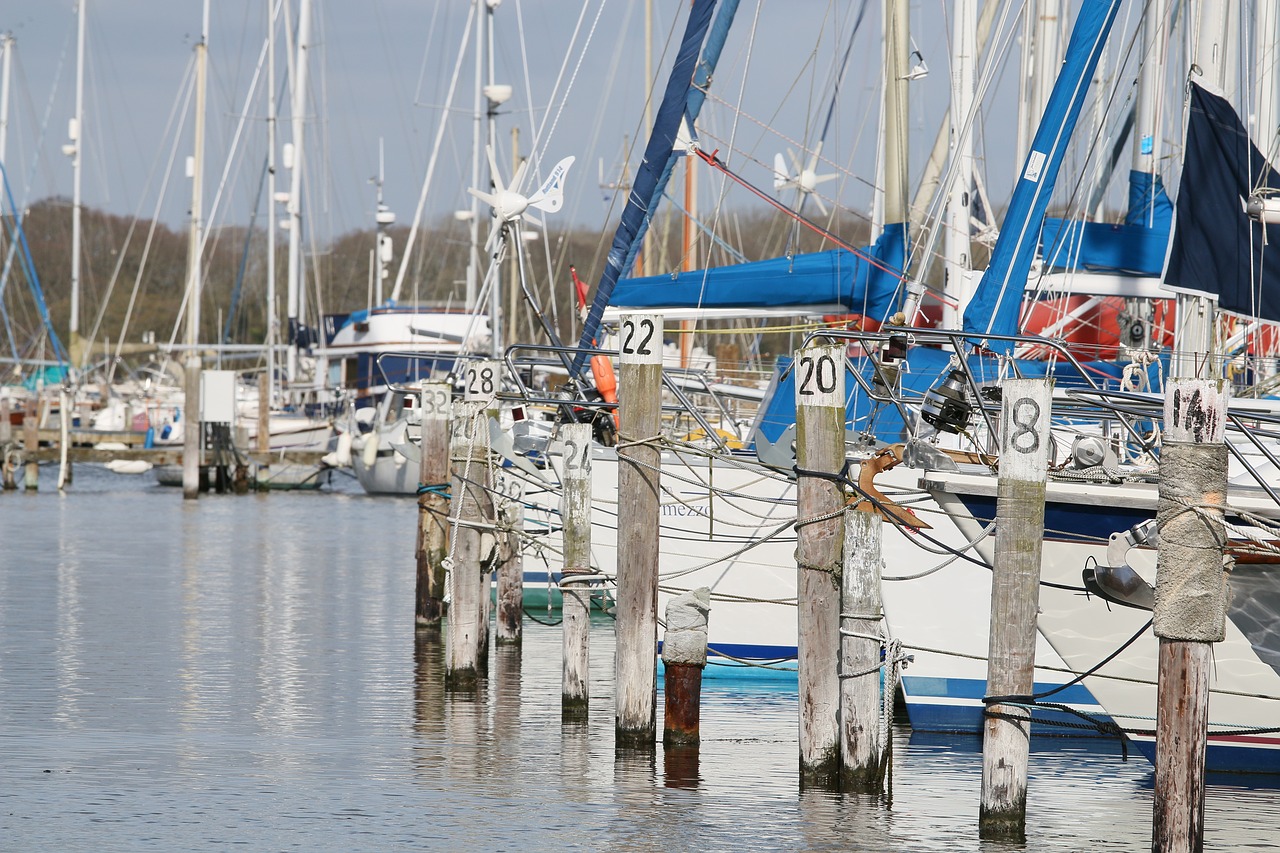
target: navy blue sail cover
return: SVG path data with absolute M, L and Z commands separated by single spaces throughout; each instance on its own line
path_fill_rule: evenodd
M 1231 103 L 1192 83 L 1182 179 L 1178 193 L 1174 231 L 1164 282 L 1172 288 L 1217 295 L 1221 310 L 1280 322 L 1280 260 L 1275 253 L 1280 247 L 1280 225 L 1265 226 L 1249 218 L 1243 206 L 1253 192 L 1264 187 L 1280 195 L 1280 179 L 1250 139 Z

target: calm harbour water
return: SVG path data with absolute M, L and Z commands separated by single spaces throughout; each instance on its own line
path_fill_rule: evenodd
M 522 653 L 494 647 L 484 695 L 470 700 L 444 694 L 442 645 L 413 632 L 413 500 L 365 497 L 341 481 L 336 493 L 204 497 L 192 503 L 146 476 L 129 478 L 81 465 L 66 495 L 55 492 L 52 469 L 42 470 L 42 492 L 0 494 L 0 850 L 201 850 L 235 845 L 247 850 L 856 850 L 945 851 L 1023 849 L 977 841 L 980 746 L 978 739 L 914 735 L 903 725 L 896 730 L 891 794 L 883 799 L 797 790 L 796 703 L 793 690 L 708 681 L 703 695 L 702 746 L 695 763 L 675 754 L 614 755 L 611 683 L 612 625 L 602 620 L 592 633 L 592 711 L 587 725 L 564 729 L 559 715 L 560 629 L 526 620 Z M 1122 763 L 1115 744 L 1039 739 L 1032 748 L 1027 850 L 1142 850 L 1150 847 L 1151 769 L 1139 756 Z M 1280 850 L 1280 780 L 1218 778 L 1208 790 L 1206 850 Z

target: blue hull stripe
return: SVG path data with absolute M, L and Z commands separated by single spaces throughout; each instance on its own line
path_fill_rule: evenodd
M 1280 773 L 1280 749 L 1272 747 L 1225 744 L 1210 737 L 1206 754 L 1206 770 L 1211 772 L 1232 773 Z M 1132 738 L 1133 743 L 1144 756 L 1154 764 L 1155 756 L 1155 739 L 1149 736 Z

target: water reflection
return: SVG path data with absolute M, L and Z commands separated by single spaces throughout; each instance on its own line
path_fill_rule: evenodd
M 668 788 L 696 789 L 700 780 L 699 771 L 699 745 L 664 745 L 663 752 L 664 785 Z
M 591 712 L 580 722 L 562 725 L 560 709 L 561 630 L 526 621 L 522 652 L 493 646 L 490 673 L 470 696 L 444 690 L 444 636 L 413 628 L 415 504 L 351 496 L 204 497 L 192 507 L 175 492 L 141 486 L 95 495 L 93 468 L 85 465 L 68 495 L 0 496 L 0 735 L 7 750 L 0 766 L 0 847 L 25 850 L 202 849 L 234 842 L 253 850 L 288 845 L 319 852 L 433 847 L 463 851 L 503 849 L 736 850 L 745 849 L 1006 850 L 979 842 L 976 829 L 981 768 L 980 740 L 919 735 L 895 728 L 891 798 L 799 790 L 795 688 L 704 681 L 699 749 L 614 750 L 613 623 L 592 621 Z M 1026 850 L 1139 850 L 1150 845 L 1151 769 L 1137 758 L 1123 763 L 1110 743 L 1032 739 Z M 1280 791 L 1238 778 L 1209 780 L 1206 849 L 1266 848 L 1280 819 Z
M 414 755 L 417 761 L 430 768 L 439 767 L 443 761 L 443 751 L 439 748 L 444 736 L 444 720 L 445 698 L 443 686 L 445 665 L 444 658 L 444 639 L 440 630 L 416 630 L 414 640 L 413 700 L 413 730 L 422 743 L 415 746 Z

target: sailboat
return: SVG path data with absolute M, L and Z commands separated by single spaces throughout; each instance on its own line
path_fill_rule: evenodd
M 1007 370 L 1040 375 L 1054 369 L 1064 398 L 1075 388 L 1100 390 L 1093 377 L 1158 392 L 1161 361 L 1080 363 L 1059 343 L 1016 334 L 1033 256 L 1045 250 L 1041 229 L 1056 174 L 1119 3 L 1088 3 L 1075 24 L 1068 61 L 1050 99 L 1054 113 L 1041 124 L 1045 137 L 1033 141 L 994 260 L 983 277 L 984 288 L 967 310 L 964 330 L 930 336 L 912 328 L 888 328 L 876 335 L 846 335 L 865 356 L 852 372 L 855 394 L 848 418 L 856 430 L 849 443 L 867 457 L 898 440 L 903 446 L 889 449 L 903 461 L 872 480 L 879 493 L 934 524 L 925 534 L 943 555 L 930 566 L 919 567 L 919 551 L 911 544 L 919 577 L 912 594 L 897 595 L 892 582 L 885 585 L 886 617 L 893 634 L 915 649 L 915 659 L 902 680 L 913 725 L 978 726 L 985 692 L 985 664 L 965 662 L 963 642 L 984 656 L 991 515 L 995 485 L 981 447 L 948 446 L 943 439 L 973 428 L 979 443 L 994 432 L 983 425 L 982 388 L 994 387 Z M 766 406 L 751 435 L 764 470 L 738 458 L 671 444 L 664 456 L 664 473 L 682 468 L 663 500 L 663 595 L 704 582 L 720 595 L 713 606 L 711 651 L 723 650 L 722 659 L 754 657 L 753 664 L 786 658 L 788 620 L 778 615 L 794 597 L 794 572 L 784 526 L 767 527 L 787 498 L 787 479 L 775 475 L 789 468 L 787 428 L 795 416 Z M 1121 594 L 1089 599 L 1105 581 L 1080 577 L 1085 560 L 1119 570 L 1126 563 L 1106 551 L 1143 551 L 1141 535 L 1097 509 L 1107 488 L 1135 519 L 1150 513 L 1152 485 L 1104 482 L 1117 463 L 1111 445 L 1132 456 L 1120 479 L 1148 480 L 1151 475 L 1149 454 L 1150 404 L 1139 419 L 1113 405 L 1100 415 L 1094 392 L 1091 407 L 1077 401 L 1072 418 L 1061 425 L 1056 506 L 1073 506 L 1079 524 L 1091 528 L 1093 540 L 1046 543 L 1046 555 L 1063 553 L 1062 564 L 1051 570 L 1046 556 L 1045 580 L 1062 586 L 1042 600 L 1064 603 L 1063 615 L 1042 620 L 1043 642 L 1063 671 L 1037 674 L 1038 694 L 1071 681 L 1103 659 L 1102 645 L 1115 652 L 1119 632 L 1137 627 L 1126 610 L 1097 643 L 1088 644 L 1096 620 L 1079 619 L 1081 607 L 1111 614 Z M 629 242 L 616 253 L 620 263 L 602 281 L 593 312 L 598 319 L 620 290 L 653 311 L 663 300 L 654 291 L 694 290 L 697 306 L 710 294 L 737 295 L 753 272 L 771 284 L 760 289 L 770 297 L 802 281 L 807 259 L 783 259 L 758 266 L 701 271 L 681 277 L 617 282 Z M 1106 712 L 1132 723 L 1134 706 L 1113 698 L 1119 690 L 1150 697 L 1150 686 L 1117 687 L 1096 676 L 1054 697 L 1085 712 Z M 1126 272 L 1130 287 L 1151 289 L 1154 278 L 1150 247 L 1169 239 L 1158 214 L 1152 213 L 1133 236 L 1146 247 L 1136 264 L 1127 259 L 1108 272 Z M 1221 769 L 1266 769 L 1267 758 L 1234 754 L 1226 748 L 1228 739 L 1239 748 L 1244 732 L 1223 732 L 1221 722 L 1209 766 Z M 852 259 L 838 254 L 827 260 L 826 293 L 841 294 L 830 282 L 848 273 L 863 306 L 876 298 L 868 282 L 853 274 Z M 612 541 L 608 539 L 609 486 L 605 484 L 596 498 L 605 541 L 598 545 L 597 561 L 607 576 Z M 1237 217 L 1250 197 L 1259 217 L 1272 215 L 1254 180 L 1233 196 Z M 1087 229 L 1067 224 L 1050 230 L 1049 245 L 1083 244 Z M 1033 361 L 1009 358 L 1021 344 L 1059 353 L 1054 359 Z M 542 528 L 553 537 L 557 526 L 554 502 L 548 498 L 540 506 Z M 554 490 L 558 474 L 553 444 L 543 487 Z M 1266 659 L 1238 642 L 1228 648 L 1247 662 Z M 1232 264 L 1267 268 L 1246 251 L 1235 251 Z M 766 400 L 786 403 L 783 373 Z M 1256 306 L 1257 288 L 1248 286 L 1234 304 Z M 1271 735 L 1253 731 L 1246 748 L 1261 749 Z M 597 450 L 596 478 L 608 470 L 606 450 Z M 1249 707 L 1234 703 L 1226 713 L 1240 712 L 1262 721 Z M 948 343 L 951 350 L 911 345 L 913 337 L 919 343 Z M 925 538 L 895 527 L 905 543 Z M 1266 595 L 1251 595 L 1249 607 L 1265 606 Z M 1267 417 L 1265 406 L 1237 417 Z M 1110 542 L 1096 538 L 1102 529 L 1117 532 Z M 982 348 L 977 354 L 959 357 L 972 343 Z M 525 489 L 530 503 L 538 503 L 538 489 Z M 1266 671 L 1248 663 L 1248 674 L 1263 676 Z M 1114 425 L 1124 424 L 1127 432 L 1116 441 Z M 954 528 L 940 509 L 963 521 Z M 1241 505 L 1261 511 L 1265 505 L 1257 500 Z M 1274 706 L 1262 701 L 1254 706 L 1259 713 Z M 911 557 L 889 557 L 891 567 Z M 1161 194 L 1149 187 L 1139 191 L 1150 197 Z M 1253 452 L 1254 469 L 1265 453 Z M 739 609 L 752 615 L 737 622 Z
M 1156 572 L 1154 527 L 1157 487 L 1153 477 L 1125 477 L 1116 482 L 1050 483 L 1047 508 L 1055 533 L 1044 549 L 1041 630 L 1075 670 L 1092 673 L 1087 682 L 1113 717 L 1149 756 L 1153 754 L 1157 641 L 1149 626 Z M 1227 495 L 1231 594 L 1224 640 L 1215 646 L 1215 666 L 1211 688 L 1207 767 L 1212 770 L 1280 772 L 1280 741 L 1274 734 L 1280 699 L 1280 646 L 1271 627 L 1280 596 L 1274 541 L 1280 503 L 1274 487 L 1278 406 L 1271 400 L 1239 400 L 1229 409 L 1227 439 L 1234 456 Z M 1277 321 L 1275 240 L 1280 236 L 1268 204 L 1280 185 L 1227 100 L 1192 80 L 1188 88 L 1188 128 L 1174 234 L 1164 278 L 1173 286 L 1214 296 L 1219 309 Z M 964 533 L 990 521 L 993 507 L 989 478 L 959 471 L 929 473 L 930 491 Z M 1140 395 L 1103 396 L 1100 401 L 1158 423 L 1160 401 Z M 1079 583 L 1081 572 L 1094 597 L 1066 596 L 1052 584 Z
M 664 491 L 659 522 L 663 546 L 659 602 L 703 584 L 713 591 L 709 677 L 794 673 L 797 639 L 793 459 L 787 447 L 794 433 L 794 385 L 784 362 L 764 399 L 743 453 L 728 453 L 706 441 L 668 441 L 662 456 Z M 698 310 L 757 317 L 773 308 L 793 313 L 857 312 L 879 325 L 897 310 L 895 296 L 905 272 L 906 225 L 900 212 L 869 248 L 850 247 L 665 276 L 617 280 L 617 270 L 630 269 L 631 245 L 626 212 L 612 254 L 619 262 L 605 271 L 582 341 L 589 343 L 594 334 L 590 318 L 616 317 L 618 310 Z M 911 601 L 910 631 L 903 631 L 890 613 L 890 629 L 920 649 L 945 650 L 931 660 L 920 657 L 903 683 L 912 723 L 923 729 L 976 731 L 980 725 L 985 668 L 985 624 L 968 618 L 958 631 L 949 608 L 954 600 L 941 593 L 934 605 Z M 596 448 L 593 466 L 594 559 L 606 578 L 615 559 L 617 455 L 607 448 Z M 539 449 L 547 464 L 543 479 L 525 477 L 526 529 L 542 550 L 554 552 L 558 528 L 557 493 L 561 462 L 553 446 Z M 918 526 L 886 533 L 885 553 L 890 566 L 921 565 L 923 544 L 943 554 L 931 560 L 941 568 L 973 544 L 947 525 L 928 530 L 928 517 Z M 865 395 L 851 405 L 852 445 L 869 460 L 875 456 L 875 433 L 896 436 L 906 425 L 872 427 Z M 884 490 L 905 500 L 920 499 L 914 475 L 906 470 Z M 1040 682 L 1059 687 L 1069 676 L 1048 644 L 1042 644 L 1041 658 L 1060 664 L 1060 672 L 1041 671 Z M 1085 690 L 1074 687 L 1061 698 L 1094 714 L 1102 711 Z M 654 128 L 658 147 L 646 153 L 646 165 L 666 163 L 661 129 Z M 911 375 L 932 379 L 947 372 L 945 356 Z M 705 78 L 690 89 L 688 113 L 701 97 Z M 718 49 L 710 39 L 703 55 L 713 54 Z M 969 576 L 960 573 L 960 585 L 973 584 Z M 522 476 L 514 464 L 506 475 Z M 871 435 L 869 446 L 859 433 Z

